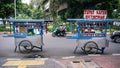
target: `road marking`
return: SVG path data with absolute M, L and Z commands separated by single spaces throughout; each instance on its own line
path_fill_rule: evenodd
M 26 68 L 28 66 L 18 66 L 18 68 Z
M 48 58 L 35 58 L 35 60 L 48 60 Z
M 8 61 L 13 60 L 22 60 L 19 58 L 7 58 L 6 60 Z
M 16 60 L 12 61 L 8 61 L 4 64 L 1 66 L 18 66 L 18 68 L 25 68 L 29 65 L 44 65 L 44 60 Z
M 88 54 L 88 56 L 102 56 L 99 54 Z
M 120 56 L 120 54 L 111 54 L 114 56 Z
M 54 59 L 51 60 L 57 63 L 63 67 L 61 68 L 67 68 L 64 66 L 65 65 L 60 62 Z
M 71 56 L 67 57 L 62 57 L 62 59 L 68 59 L 75 58 L 75 56 Z

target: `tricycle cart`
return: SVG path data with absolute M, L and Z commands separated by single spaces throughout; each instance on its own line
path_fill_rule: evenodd
M 69 36 L 66 38 L 71 39 L 76 39 L 76 44 L 77 44 L 74 50 L 74 53 L 76 53 L 77 49 L 80 48 L 87 54 L 91 54 L 91 53 L 93 54 L 94 52 L 94 54 L 98 52 L 98 50 L 102 52 L 100 53 L 104 53 L 105 46 L 106 47 L 108 47 L 109 43 L 110 42 L 106 39 L 107 33 L 107 29 L 108 23 L 114 21 L 110 19 L 68 19 L 69 22 L 72 22 L 77 24 L 77 26 L 76 31 L 77 29 L 77 34 L 74 36 Z
M 8 20 L 13 23 L 14 34 L 15 42 L 15 53 L 18 48 L 20 52 L 23 53 L 28 53 L 32 51 L 34 47 L 41 49 L 42 52 L 43 48 L 43 44 L 44 46 L 43 41 L 43 24 L 44 20 L 43 19 L 39 20 L 31 20 L 27 19 L 29 20 L 21 19 L 16 20 L 18 19 L 14 20 Z

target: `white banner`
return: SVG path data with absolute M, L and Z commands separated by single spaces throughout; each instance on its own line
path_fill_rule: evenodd
M 106 19 L 107 15 L 107 10 L 84 10 L 84 18 L 87 19 Z

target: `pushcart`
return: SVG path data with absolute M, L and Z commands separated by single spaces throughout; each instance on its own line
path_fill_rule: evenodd
M 108 47 L 109 43 L 109 42 L 106 37 L 107 35 L 107 31 L 108 23 L 114 21 L 111 19 L 67 19 L 68 22 L 76 23 L 77 28 L 76 26 L 76 28 L 77 32 L 76 30 L 76 35 L 74 36 L 67 36 L 67 39 L 76 39 L 76 44 L 77 44 L 74 50 L 74 53 L 76 53 L 77 49 L 80 48 L 81 48 L 84 53 L 89 54 L 94 54 L 98 53 L 99 50 L 101 53 L 104 53 L 105 48 Z
M 43 19 L 39 20 L 35 20 L 23 19 L 17 19 L 13 20 L 8 20 L 13 23 L 14 36 L 15 40 L 15 50 L 14 50 L 16 53 L 17 49 L 22 53 L 29 53 L 35 48 L 37 48 L 41 50 L 42 52 L 43 50 L 43 44 L 44 46 L 43 39 L 43 24 L 44 20 Z

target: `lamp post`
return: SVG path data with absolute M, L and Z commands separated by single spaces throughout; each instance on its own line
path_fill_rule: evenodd
M 16 18 L 16 0 L 14 0 L 14 8 L 15 20 Z

